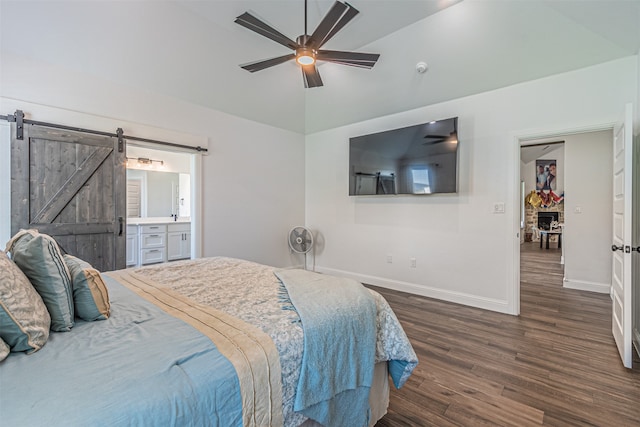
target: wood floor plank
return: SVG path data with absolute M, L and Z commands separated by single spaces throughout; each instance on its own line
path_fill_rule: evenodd
M 415 426 L 565 426 L 640 427 L 640 362 L 635 359 L 633 371 L 622 366 L 611 332 L 611 302 L 609 295 L 562 288 L 564 272 L 558 249 L 540 249 L 536 243 L 524 243 L 521 254 L 521 316 L 510 316 L 372 286 L 385 297 L 396 313 L 421 360 L 412 377 L 402 389 L 396 390 L 392 387 L 388 414 L 377 423 L 377 427 Z

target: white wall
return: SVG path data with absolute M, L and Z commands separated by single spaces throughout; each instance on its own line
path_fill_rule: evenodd
M 354 124 L 306 136 L 306 223 L 321 234 L 324 249 L 318 252 L 316 262 L 319 270 L 354 277 L 366 282 L 503 312 L 515 313 L 519 311 L 518 271 L 519 257 L 519 139 L 568 133 L 573 130 L 611 127 L 620 117 L 626 102 L 637 102 L 637 57 L 633 56 L 592 67 L 477 95 Z M 348 197 L 348 141 L 349 137 L 458 115 L 460 148 L 459 194 L 421 197 Z M 492 214 L 494 202 L 505 202 L 506 214 Z M 417 258 L 416 268 L 410 268 L 409 258 Z M 385 262 L 388 254 L 393 256 L 393 264 Z
M 202 156 L 200 178 L 203 202 L 201 212 L 192 212 L 192 216 L 200 214 L 202 218 L 202 256 L 222 255 L 239 257 L 277 266 L 286 266 L 300 262 L 289 254 L 286 237 L 290 227 L 304 222 L 304 137 L 299 134 L 264 125 L 167 97 L 136 90 L 84 74 L 75 73 L 54 65 L 38 62 L 3 52 L 0 80 L 0 114 L 11 114 L 19 107 L 31 119 L 115 132 L 116 125 L 124 127 L 125 134 L 197 146 L 208 146 L 209 154 Z M 0 169 L 0 180 L 5 186 L 9 179 L 8 168 Z M 2 140 L 0 158 L 8 158 L 8 145 Z M 7 232 L 2 229 L 1 242 L 8 240 Z M 11 203 L 3 193 L 2 206 Z M 0 222 L 9 221 L 6 212 Z
M 221 255 L 239 257 L 279 266 L 297 264 L 301 261 L 290 254 L 287 241 L 288 232 L 293 226 L 304 224 L 304 185 L 305 181 L 304 160 L 304 140 L 302 135 L 267 127 L 258 123 L 241 120 L 236 120 L 218 131 L 203 171 L 203 179 L 206 191 L 204 199 L 205 222 L 204 226 L 205 244 L 205 255 Z
M 563 240 L 565 251 L 565 269 L 564 286 L 574 288 L 608 293 L 611 282 L 611 254 L 612 224 L 612 190 L 613 186 L 612 171 L 612 147 L 613 133 L 611 129 L 606 131 L 569 135 L 565 137 L 565 166 L 566 170 L 565 225 Z

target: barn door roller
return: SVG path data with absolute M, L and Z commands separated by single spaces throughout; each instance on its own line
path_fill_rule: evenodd
M 23 140 L 24 136 L 24 114 L 22 110 L 16 110 L 15 115 L 7 115 L 7 121 L 16 123 L 16 139 Z
M 123 151 L 124 153 L 124 141 L 123 130 L 122 128 L 118 128 L 116 132 L 116 133 L 118 140 L 118 152 L 122 153 Z

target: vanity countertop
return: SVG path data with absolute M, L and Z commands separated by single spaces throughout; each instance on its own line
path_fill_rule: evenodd
M 127 225 L 136 225 L 159 224 L 184 223 L 190 223 L 191 221 L 189 217 L 179 217 L 176 222 L 172 217 L 153 217 L 149 218 L 127 218 Z

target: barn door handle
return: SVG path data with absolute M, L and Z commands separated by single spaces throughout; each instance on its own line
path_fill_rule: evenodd
M 612 251 L 614 251 L 614 252 L 618 250 L 623 251 L 624 249 L 625 248 L 621 245 L 622 246 L 616 246 L 615 244 L 611 246 Z
M 123 229 L 124 221 L 123 217 L 118 217 L 119 225 L 119 234 L 117 235 L 122 236 L 123 234 Z

